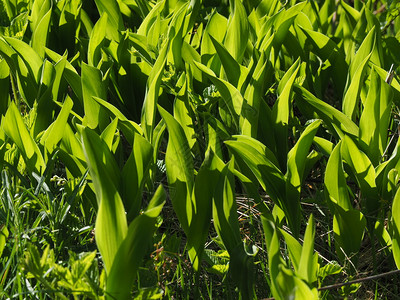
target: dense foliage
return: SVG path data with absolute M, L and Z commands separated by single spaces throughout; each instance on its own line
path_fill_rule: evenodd
M 0 162 L 1 176 L 0 213 L 0 295 L 1 299 L 91 299 L 228 298 L 325 299 L 352 296 L 362 298 L 392 298 L 398 294 L 398 273 L 356 283 L 350 281 L 400 269 L 400 156 L 399 123 L 400 85 L 396 72 L 400 63 L 400 1 L 368 1 L 190 0 L 0 0 Z

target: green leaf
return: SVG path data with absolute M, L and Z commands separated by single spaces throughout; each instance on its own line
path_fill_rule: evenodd
M 194 61 L 195 65 L 209 78 L 216 87 L 218 91 L 221 95 L 224 102 L 223 103 L 232 118 L 234 127 L 238 130 L 240 128 L 239 123 L 239 117 L 242 112 L 243 98 L 241 94 L 233 85 L 228 82 L 217 77 L 213 71 L 202 64 L 198 63 Z
M 213 201 L 213 212 L 214 226 L 216 231 L 221 238 L 230 256 L 230 263 L 229 270 L 240 291 L 241 296 L 245 299 L 252 299 L 253 289 L 253 263 L 252 256 L 256 253 L 247 253 L 241 241 L 240 234 L 235 196 L 235 183 L 233 174 L 234 159 L 220 171 L 220 175 L 217 179 Z
M 282 234 L 285 240 L 287 247 L 289 251 L 290 261 L 293 266 L 295 273 L 299 272 L 299 265 L 301 258 L 302 250 L 302 246 L 298 240 L 296 239 L 290 234 L 284 230 L 280 228 L 279 229 L 280 233 Z
M 310 42 L 313 46 L 313 51 L 324 61 L 329 60 L 331 66 L 333 71 L 332 77 L 339 94 L 340 95 L 344 90 L 346 81 L 342 73 L 347 73 L 348 69 L 344 56 L 342 51 L 339 51 L 339 48 L 335 42 L 327 36 L 322 33 L 310 30 L 300 27 L 303 32 L 307 37 Z
M 160 1 L 155 5 L 154 5 L 150 12 L 145 17 L 137 31 L 138 34 L 144 36 L 148 36 L 151 27 L 164 8 L 165 4 L 166 1 Z
M 364 75 L 366 71 L 367 64 L 370 58 L 372 53 L 370 53 L 361 63 L 358 67 L 353 77 L 349 79 L 350 84 L 345 94 L 342 105 L 342 109 L 345 114 L 353 120 L 355 120 L 359 112 L 358 111 L 357 106 L 362 85 Z
M 147 140 L 138 134 L 135 133 L 133 142 L 132 151 L 122 170 L 122 189 L 121 196 L 126 208 L 128 220 L 131 220 L 139 214 L 142 201 L 142 194 L 146 180 L 149 176 L 149 171 L 153 161 L 153 147 Z
M 382 80 L 373 68 L 371 75 L 370 85 L 367 97 L 363 104 L 364 104 L 364 109 L 361 115 L 359 124 L 360 130 L 360 147 L 368 156 L 376 167 L 378 165 L 383 155 L 388 143 L 388 129 L 391 116 L 392 98 L 393 95 L 390 86 Z
M 40 78 L 40 74 L 43 63 L 42 60 L 36 52 L 28 45 L 22 41 L 14 38 L 0 37 L 0 53 L 7 63 L 14 76 L 16 77 L 19 91 L 22 97 L 26 101 L 29 106 L 33 106 L 33 104 L 36 99 L 38 91 L 38 85 Z
M 273 156 L 272 152 L 261 143 L 247 136 L 245 141 L 240 137 L 236 136 L 234 140 L 229 140 L 225 142 L 231 152 L 234 154 L 238 161 L 238 163 L 241 159 L 254 175 L 264 189 L 275 203 L 283 210 L 284 210 L 286 215 L 289 219 L 289 224 L 294 224 L 289 211 L 289 203 L 286 197 L 285 188 L 286 182 L 284 176 L 274 162 L 277 159 Z
M 262 104 L 262 98 L 265 93 L 265 88 L 269 81 L 268 74 L 272 67 L 271 63 L 268 61 L 267 57 L 270 49 L 268 49 L 264 52 L 262 52 L 261 56 L 258 61 L 255 68 L 249 83 L 244 93 L 244 101 L 242 105 L 242 111 L 240 121 L 241 126 L 243 135 L 248 135 L 257 139 L 258 135 L 260 108 Z M 243 77 L 244 75 L 247 73 L 243 73 Z
M 41 138 L 40 143 L 44 145 L 46 149 L 49 153 L 52 153 L 58 143 L 59 143 L 63 136 L 64 132 L 73 104 L 71 98 L 67 97 L 65 101 L 59 114 L 54 122 L 50 125 Z
M 106 288 L 106 299 L 132 299 L 131 292 L 132 286 L 141 262 L 147 250 L 146 245 L 150 244 L 153 238 L 153 234 L 156 228 L 156 220 L 159 215 L 160 214 L 166 199 L 166 194 L 162 186 L 159 186 L 144 213 L 135 218 L 129 226 L 126 236 L 119 248 L 114 260 L 110 271 L 107 277 Z
M 47 40 L 50 27 L 50 23 L 52 14 L 52 2 L 48 0 L 45 0 L 40 7 L 36 4 L 43 1 L 36 1 L 32 10 L 31 21 L 32 19 L 32 37 L 31 41 L 32 43 L 32 47 L 41 58 L 44 58 L 46 43 L 47 45 Z M 41 10 L 36 16 L 35 9 Z M 36 20 L 33 18 L 37 17 Z
M 375 170 L 371 162 L 364 152 L 361 151 L 350 137 L 345 136 L 342 143 L 341 150 L 342 155 L 343 159 L 350 167 L 356 179 L 361 190 L 361 204 L 367 213 L 371 217 L 377 213 L 380 205 L 379 197 L 378 192 L 375 181 L 376 175 Z
M 288 210 L 284 213 L 287 215 L 289 223 L 294 236 L 297 238 L 299 234 L 301 218 L 300 197 L 301 187 L 304 181 L 303 176 L 309 174 L 304 174 L 307 158 L 311 144 L 312 144 L 314 137 L 321 123 L 319 119 L 308 125 L 295 145 L 288 154 L 286 180 L 286 203 Z
M 318 295 L 318 291 L 316 288 L 312 289 L 302 280 L 295 275 L 292 270 L 286 268 L 282 263 L 279 267 L 279 273 L 276 279 L 276 284 L 281 296 L 275 298 L 282 299 L 297 299 L 302 300 L 315 299 L 319 299 Z
M 336 253 L 343 263 L 348 258 L 350 258 L 353 264 L 356 265 L 357 259 L 357 255 L 360 249 L 362 240 L 364 235 L 364 231 L 366 227 L 366 220 L 364 216 L 360 211 L 356 210 L 344 210 L 337 206 L 335 212 L 333 222 L 333 228 L 335 243 Z
M 201 57 L 201 62 L 218 74 L 220 69 L 220 62 L 215 55 L 216 51 L 210 38 L 211 35 L 214 39 L 220 43 L 223 43 L 223 40 L 226 33 L 227 25 L 227 19 L 215 10 L 214 10 L 204 30 L 200 49 Z
M 312 213 L 309 218 L 308 223 L 304 237 L 304 240 L 301 253 L 301 258 L 300 258 L 298 270 L 296 274 L 307 282 L 309 283 L 313 283 L 317 280 L 318 268 L 318 254 L 314 252 L 315 223 L 314 217 Z
M 125 212 L 122 200 L 118 192 L 120 185 L 120 178 L 121 174 L 113 157 L 108 147 L 102 139 L 92 130 L 86 127 L 82 129 L 82 136 L 83 148 L 88 165 L 90 174 L 92 178 L 98 204 L 98 210 L 96 220 L 95 234 L 97 244 L 103 259 L 105 267 L 107 273 L 110 274 L 112 268 L 119 249 L 127 234 L 128 228 Z
M 2 121 L 3 129 L 7 136 L 11 138 L 17 146 L 21 152 L 23 156 L 29 171 L 32 172 L 34 171 L 41 174 L 45 171 L 46 165 L 42 155 L 37 145 L 31 136 L 25 124 L 17 107 L 14 102 L 11 102 L 10 106 L 7 112 Z
M 177 121 L 165 110 L 160 106 L 157 107 L 168 128 L 169 138 L 165 159 L 166 169 L 168 181 L 170 187 L 170 194 L 172 203 L 175 211 L 185 233 L 189 233 L 189 227 L 193 217 L 192 198 L 191 200 L 194 182 L 194 173 L 193 160 L 189 146 L 183 129 Z
M 245 8 L 240 0 L 232 0 L 230 2 L 231 14 L 228 20 L 226 35 L 224 39 L 224 45 L 229 52 L 230 52 L 232 56 L 237 62 L 241 63 L 248 42 L 249 32 L 247 14 Z
M 295 63 L 289 68 L 280 82 L 278 86 L 278 98 L 274 104 L 272 111 L 272 118 L 275 124 L 274 129 L 275 137 L 276 141 L 277 153 L 281 168 L 286 168 L 286 160 L 288 149 L 288 129 L 289 117 L 291 110 L 291 102 L 292 87 L 295 80 L 300 67 L 300 59 L 297 59 Z
M 275 230 L 272 237 L 270 241 L 266 240 L 267 247 L 268 253 L 268 263 L 271 283 L 270 287 L 273 296 L 277 299 L 282 299 L 281 293 L 279 288 L 280 286 L 278 279 L 278 276 L 280 272 L 280 267 L 283 263 L 283 260 L 280 254 L 280 245 L 278 235 L 278 231 Z
M 66 63 L 64 71 L 62 74 L 62 76 L 68 83 L 79 101 L 78 103 L 75 103 L 83 106 L 82 83 L 81 78 L 76 70 L 71 63 L 67 60 L 66 59 Z M 46 49 L 45 51 L 47 56 L 55 62 L 57 62 L 61 60 L 63 56 L 62 56 L 55 52 L 47 48 Z M 66 56 L 66 54 L 63 55 Z
M 83 63 L 82 66 L 82 72 L 81 83 L 83 96 L 83 100 L 85 113 L 85 117 L 86 125 L 90 128 L 94 129 L 100 126 L 101 129 L 105 128 L 108 124 L 107 119 L 105 112 L 101 106 L 92 98 L 97 97 L 103 99 L 107 99 L 106 90 L 102 80 L 102 75 L 100 70 L 96 68 Z
M 108 14 L 105 12 L 97 22 L 94 27 L 91 33 L 88 46 L 88 64 L 93 67 L 97 67 L 101 59 L 101 50 L 103 42 L 105 38 L 106 29 L 107 29 Z
M 392 210 L 392 221 L 391 219 L 393 231 L 392 242 L 392 249 L 395 262 L 398 269 L 400 269 L 400 220 L 399 213 L 398 213 L 400 209 L 400 189 L 397 191 L 393 201 Z
M 101 16 L 107 13 L 108 17 L 108 22 L 106 30 L 107 37 L 112 40 L 119 41 L 120 39 L 120 31 L 122 31 L 126 28 L 124 28 L 122 16 L 119 7 L 117 0 L 94 0 Z
M 169 43 L 165 43 L 153 67 L 148 79 L 146 86 L 146 93 L 144 103 L 142 108 L 141 125 L 143 129 L 144 135 L 150 142 L 152 139 L 152 132 L 154 128 L 155 124 L 156 109 L 157 105 L 158 99 L 162 76 L 164 72 L 164 67 L 167 59 L 167 55 L 169 47 Z
M 297 100 L 303 105 L 310 105 L 316 112 L 319 116 L 331 129 L 333 134 L 338 128 L 345 133 L 358 138 L 359 129 L 355 123 L 346 115 L 336 109 L 328 104 L 317 98 L 307 90 L 301 86 L 295 85 L 294 89 L 296 93 L 302 97 Z M 340 137 L 341 133 L 342 132 L 338 132 Z
M 224 70 L 224 74 L 229 82 L 234 86 L 236 86 L 240 88 L 242 84 L 248 73 L 248 71 L 245 67 L 238 63 L 228 50 L 211 35 L 209 37 L 213 45 L 222 64 Z
M 170 47 L 168 55 L 168 62 L 170 62 L 174 65 L 177 70 L 180 70 L 184 68 L 182 57 L 182 53 L 183 35 L 187 33 L 184 32 L 185 18 L 185 14 L 187 10 L 187 5 L 183 5 L 179 9 L 174 15 L 172 20 L 169 26 L 168 38 L 170 39 Z
M 0 225 L 0 257 L 1 257 L 7 241 L 9 234 L 9 232 L 5 224 L 1 224 L 3 225 Z
M 330 156 L 327 164 L 325 173 L 324 182 L 327 192 L 328 192 L 330 201 L 338 205 L 345 210 L 350 210 L 352 207 L 349 196 L 347 184 L 343 167 L 341 151 L 341 141 L 335 147 L 332 152 Z
M 105 142 L 108 147 L 110 151 L 112 151 L 114 140 L 115 139 L 118 122 L 118 120 L 116 117 L 103 131 L 100 136 L 103 141 Z
M 188 253 L 194 268 L 197 272 L 200 268 L 201 259 L 204 247 L 209 230 L 212 214 L 212 200 L 214 196 L 214 192 L 220 175 L 220 173 L 224 166 L 223 162 L 211 151 L 208 151 L 205 159 L 199 170 L 195 180 L 192 199 L 193 199 L 193 214 L 192 221 L 189 228 L 188 239 L 187 244 L 189 249 Z

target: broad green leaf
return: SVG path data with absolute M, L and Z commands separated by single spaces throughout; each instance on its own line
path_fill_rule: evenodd
M 93 98 L 94 96 L 103 99 L 107 98 L 106 94 L 106 90 L 102 79 L 102 75 L 100 70 L 96 68 L 83 63 L 82 66 L 82 74 L 81 81 L 83 97 L 85 114 L 86 125 L 93 129 L 98 127 L 103 128 L 108 125 L 107 118 L 104 110 Z
M 335 147 L 332 152 L 330 156 L 327 164 L 325 173 L 324 182 L 327 192 L 328 192 L 330 201 L 336 204 L 345 210 L 349 210 L 352 209 L 348 192 L 347 184 L 343 167 L 341 151 L 341 140 Z
M 317 280 L 318 268 L 318 254 L 314 252 L 315 225 L 315 221 L 312 213 L 309 218 L 308 223 L 304 237 L 304 240 L 301 253 L 301 257 L 299 263 L 298 270 L 296 274 L 307 282 L 309 283 L 313 283 Z
M 376 176 L 375 170 L 371 162 L 364 152 L 361 151 L 350 137 L 345 136 L 342 142 L 341 151 L 343 159 L 350 167 L 356 179 L 361 190 L 361 204 L 368 214 L 368 216 L 372 216 L 376 214 L 380 205 L 379 201 L 379 197 L 377 189 L 375 180 Z
M 120 178 L 121 174 L 113 157 L 108 147 L 94 131 L 87 127 L 82 129 L 82 137 L 83 147 L 90 174 L 92 178 L 98 204 L 98 208 L 96 220 L 96 242 L 102 256 L 107 274 L 110 274 L 118 251 L 127 234 L 128 228 L 125 212 L 122 200 L 118 192 L 120 185 Z
M 229 52 L 230 52 L 232 56 L 237 62 L 241 63 L 248 42 L 249 32 L 247 14 L 245 8 L 240 0 L 231 0 L 230 3 L 231 14 L 228 20 L 226 35 L 224 39 L 224 45 Z
M 373 65 L 374 70 L 378 73 L 381 78 L 381 79 L 385 81 L 389 74 L 388 73 L 386 70 L 376 65 Z M 391 82 L 390 84 L 396 91 L 400 92 L 400 84 L 396 78 L 397 77 L 393 77 Z
M 128 220 L 131 220 L 139 214 L 142 201 L 142 193 L 146 181 L 149 175 L 149 171 L 153 161 L 153 147 L 147 140 L 135 132 L 134 137 L 132 151 L 122 170 L 122 189 L 121 196 L 125 206 Z
M 62 80 L 64 72 L 67 62 L 67 55 L 63 55 L 54 65 L 55 73 L 54 79 L 52 83 L 52 100 L 56 102 L 58 101 L 59 94 Z
M 194 62 L 197 67 L 209 78 L 216 87 L 218 91 L 222 96 L 223 102 L 233 120 L 233 125 L 237 130 L 240 128 L 239 123 L 239 117 L 242 112 L 243 98 L 240 92 L 232 85 L 228 82 L 217 77 L 213 71 L 202 64 Z
M 168 181 L 170 188 L 170 195 L 173 206 L 179 220 L 185 232 L 189 232 L 189 227 L 193 217 L 192 199 L 191 199 L 194 182 L 194 173 L 193 160 L 189 146 L 184 131 L 178 122 L 165 110 L 160 106 L 158 106 L 159 111 L 166 124 L 168 129 L 169 137 L 165 160 Z
M 100 18 L 95 25 L 91 33 L 88 46 L 88 64 L 93 67 L 97 67 L 101 59 L 101 49 L 105 36 L 107 26 L 108 16 L 106 12 L 100 17 Z
M 144 102 L 142 108 L 141 125 L 145 136 L 150 142 L 152 139 L 152 132 L 154 128 L 155 124 L 156 110 L 158 99 L 162 76 L 164 72 L 164 67 L 167 59 L 167 55 L 169 47 L 169 43 L 165 43 L 158 57 L 148 78 L 146 86 L 146 93 Z
M 60 143 L 60 149 L 57 155 L 59 156 L 61 161 L 65 164 L 66 168 L 67 175 L 70 175 L 75 178 L 78 177 L 83 176 L 87 169 L 87 165 L 86 160 L 82 146 L 81 142 L 75 135 L 68 123 L 66 123 L 62 139 Z
M 218 74 L 220 69 L 220 63 L 219 58 L 215 55 L 216 51 L 209 36 L 213 36 L 214 39 L 220 43 L 222 43 L 226 33 L 228 20 L 225 17 L 221 15 L 215 10 L 214 10 L 204 30 L 201 44 L 200 49 L 201 58 L 201 62 Z
M 348 69 L 343 53 L 339 49 L 338 45 L 331 39 L 327 36 L 319 32 L 314 31 L 310 30 L 300 27 L 303 32 L 307 37 L 313 46 L 313 51 L 324 61 L 328 59 L 332 67 L 333 72 L 332 77 L 338 91 L 339 95 L 344 91 L 346 80 L 342 73 L 347 73 Z
M 263 0 L 258 3 L 256 10 L 257 15 L 260 19 L 264 17 L 265 16 L 271 16 L 277 13 L 282 7 L 282 3 L 278 0 L 271 0 L 273 1 L 267 0 Z
M 400 269 L 400 219 L 399 215 L 400 207 L 400 190 L 398 190 L 394 198 L 392 208 L 392 226 L 393 230 L 392 243 L 392 249 L 395 262 L 398 269 Z
M 160 14 L 164 7 L 166 1 L 165 0 L 163 1 L 159 1 L 151 10 L 146 16 L 137 31 L 138 34 L 144 36 L 148 36 L 149 32 L 150 29 L 154 22 Z
M 274 128 L 276 143 L 278 159 L 279 159 L 280 165 L 283 169 L 286 167 L 286 158 L 288 150 L 288 128 L 289 118 L 291 110 L 292 94 L 292 90 L 293 84 L 295 80 L 300 67 L 300 61 L 298 58 L 295 63 L 288 69 L 278 86 L 278 98 L 274 104 L 272 111 L 272 117 L 275 124 Z
M 361 63 L 358 67 L 353 77 L 351 79 L 349 76 L 350 85 L 345 93 L 342 105 L 342 109 L 343 113 L 353 120 L 355 120 L 359 113 L 357 107 L 359 100 L 360 91 L 362 87 L 363 82 L 363 78 L 366 71 L 367 64 L 371 56 L 371 52 Z
M 286 183 L 285 182 L 286 190 L 286 206 L 287 210 L 283 209 L 288 219 L 289 225 L 293 233 L 294 237 L 298 237 L 300 230 L 301 214 L 300 199 L 301 187 L 304 181 L 303 175 L 309 175 L 304 173 L 304 172 L 310 147 L 313 141 L 315 135 L 322 121 L 318 120 L 310 124 L 304 131 L 295 145 L 288 154 L 287 162 Z
M 200 268 L 201 259 L 209 229 L 212 215 L 212 200 L 214 196 L 214 191 L 217 184 L 220 173 L 224 166 L 223 162 L 211 151 L 208 151 L 205 159 L 196 177 L 192 196 L 194 205 L 193 206 L 193 217 L 189 229 L 187 245 L 189 249 L 188 253 L 195 270 L 198 271 Z
M 284 176 L 273 161 L 273 155 L 271 151 L 259 142 L 249 137 L 246 139 L 253 140 L 254 146 L 247 142 L 240 139 L 236 136 L 236 140 L 229 140 L 224 142 L 237 159 L 243 160 L 257 179 L 265 191 L 269 194 L 273 201 L 279 205 L 287 214 L 288 212 L 287 204 L 285 201 L 285 180 Z
M 165 203 L 166 198 L 166 194 L 162 186 L 159 186 L 144 213 L 136 217 L 129 226 L 125 239 L 122 242 L 118 250 L 107 278 L 106 287 L 106 299 L 132 299 L 131 290 L 136 275 L 147 249 L 146 245 L 150 244 L 153 238 L 154 231 L 156 230 L 156 221 Z
M 42 136 L 40 141 L 45 147 L 50 154 L 55 148 L 62 138 L 64 133 L 65 127 L 67 123 L 71 110 L 73 106 L 73 103 L 70 97 L 67 97 L 59 114 L 54 122 L 48 128 Z
M 356 256 L 359 252 L 362 240 L 364 235 L 364 231 L 366 228 L 366 220 L 364 216 L 360 211 L 356 210 L 348 210 L 346 211 L 341 208 L 337 206 L 335 212 L 333 222 L 333 228 L 335 243 L 336 253 L 343 263 L 346 259 L 346 257 L 351 259 L 355 265 L 358 257 Z
M 233 175 L 229 170 L 229 165 L 225 165 L 219 176 L 215 189 L 213 204 L 213 212 L 214 226 L 218 234 L 222 239 L 225 246 L 230 253 L 239 245 L 241 245 L 241 241 L 239 229 L 239 225 L 236 211 L 237 211 L 235 199 L 234 186 L 234 179 Z
M 217 41 L 222 44 L 226 31 L 228 21 L 225 17 L 221 15 L 215 10 L 211 16 L 208 22 L 204 31 L 202 40 L 201 49 L 201 56 L 216 54 L 216 50 L 213 45 L 212 41 L 209 36 L 211 36 Z
M 367 35 L 364 40 L 360 46 L 351 63 L 349 67 L 349 77 L 348 81 L 351 82 L 353 79 L 357 71 L 358 68 L 364 64 L 364 60 L 371 55 L 372 51 L 374 50 L 376 37 L 376 31 L 375 26 Z
M 212 36 L 210 35 L 209 37 L 215 49 L 222 64 L 224 70 L 224 74 L 227 79 L 232 85 L 240 88 L 242 84 L 248 73 L 248 71 L 245 67 L 238 63 L 227 49 Z
M 302 246 L 299 241 L 290 234 L 284 230 L 280 228 L 279 229 L 279 230 L 282 235 L 283 236 L 287 246 L 288 252 L 289 250 L 290 261 L 293 266 L 295 273 L 299 272 L 299 265 L 301 258 L 302 250 Z
M 82 84 L 81 78 L 76 70 L 71 63 L 67 60 L 66 59 L 66 63 L 64 71 L 62 75 L 68 83 L 80 102 L 79 104 L 83 105 Z M 61 61 L 62 57 L 62 56 L 55 52 L 47 48 L 46 49 L 46 55 L 52 60 L 55 62 Z
M 288 154 L 287 161 L 287 171 L 286 176 L 288 180 L 296 189 L 300 189 L 301 185 L 304 181 L 303 175 L 307 175 L 304 172 L 306 161 L 306 157 L 308 156 L 310 147 L 313 141 L 315 135 L 321 123 L 321 120 L 316 120 L 309 125 L 308 125 L 293 148 L 292 148 Z
M 266 86 L 268 81 L 267 75 L 272 68 L 272 64 L 268 61 L 267 56 L 270 49 L 267 49 L 266 52 L 262 52 L 261 56 L 257 63 L 249 83 L 244 93 L 244 101 L 242 106 L 242 110 L 241 117 L 239 122 L 242 128 L 242 134 L 250 136 L 256 138 L 258 137 L 259 117 L 259 113 L 262 100 L 262 95 L 264 95 Z
M 108 17 L 107 19 L 108 21 L 106 32 L 108 38 L 116 41 L 120 41 L 120 32 L 124 30 L 123 20 L 122 17 L 117 0 L 95 0 L 96 5 L 101 16 L 107 13 Z
M 200 54 L 190 45 L 184 41 L 182 47 L 182 57 L 185 62 L 189 67 L 190 71 L 192 74 L 194 79 L 201 82 L 203 77 L 201 71 L 195 66 L 193 61 L 200 62 L 201 60 Z
M 145 36 L 140 35 L 135 33 L 128 32 L 128 37 L 134 48 L 139 54 L 140 57 L 150 64 L 153 60 L 148 43 L 148 38 Z
M 274 36 L 274 42 L 273 40 L 275 51 L 279 51 L 284 40 L 288 34 L 289 30 L 297 16 L 302 10 L 305 6 L 307 2 L 303 1 L 301 2 L 290 6 L 290 8 L 282 10 L 269 20 L 266 22 L 267 26 L 266 27 L 272 26 L 276 28 L 276 32 Z M 269 25 L 268 22 L 272 21 L 273 19 L 273 24 Z
M 390 234 L 389 234 L 385 224 L 381 221 L 377 220 L 379 221 L 376 221 L 374 231 L 374 235 L 380 243 L 382 247 L 388 247 L 388 249 L 385 249 L 385 253 L 389 256 L 392 251 L 391 252 L 392 240 Z
M 172 20 L 169 26 L 168 38 L 170 39 L 170 47 L 168 55 L 168 63 L 172 63 L 177 70 L 180 70 L 184 68 L 183 63 L 182 57 L 182 53 L 183 35 L 187 33 L 185 31 L 184 33 L 185 14 L 187 10 L 187 5 L 183 5 L 179 9 L 174 15 Z
M 32 13 L 32 19 L 33 21 L 34 10 L 35 8 L 40 9 L 40 13 L 37 15 L 37 19 L 32 22 L 32 47 L 41 58 L 44 58 L 47 41 L 52 13 L 52 2 L 48 0 L 45 0 L 42 6 L 36 6 L 37 2 L 42 2 L 40 1 L 35 1 Z
M 187 81 L 186 77 L 184 77 L 184 82 L 182 87 L 175 99 L 174 106 L 174 115 L 175 119 L 179 122 L 183 129 L 185 133 L 190 148 L 191 150 L 196 142 L 195 134 L 196 135 L 194 128 L 193 120 L 192 116 L 193 114 L 189 104 Z M 184 76 L 185 74 L 181 75 Z
M 364 103 L 364 109 L 361 115 L 359 124 L 360 130 L 360 146 L 362 149 L 368 156 L 375 166 L 377 166 L 387 146 L 388 140 L 387 140 L 390 117 L 391 117 L 392 97 L 391 89 L 378 75 L 375 70 L 372 70 L 370 84 L 367 97 Z
M 335 131 L 335 127 L 352 136 L 357 137 L 359 133 L 359 129 L 355 123 L 347 116 L 333 107 L 317 98 L 307 90 L 303 87 L 296 85 L 294 87 L 295 92 L 302 97 L 297 100 L 300 100 L 301 105 L 311 105 L 314 110 L 316 111 L 320 118 L 324 121 L 326 125 L 330 126 L 333 134 L 336 130 Z
M 40 77 L 40 73 L 43 63 L 43 62 L 39 55 L 35 51 L 34 49 L 24 42 L 14 38 L 8 37 L 3 37 L 6 42 L 11 46 L 14 51 L 18 53 L 19 57 L 21 58 L 25 65 L 28 70 L 29 74 L 35 79 L 35 82 L 39 82 Z M 17 64 L 20 65 L 20 63 Z
M 5 224 L 2 224 L 0 227 L 0 257 L 1 257 L 7 241 L 9 234 L 9 232 Z
M 3 115 L 5 114 L 9 105 L 11 99 L 10 98 L 10 69 L 5 60 L 4 59 L 0 61 L 0 114 Z
M 41 174 L 45 171 L 46 165 L 42 155 L 37 145 L 31 136 L 21 116 L 20 112 L 14 102 L 11 102 L 10 106 L 7 112 L 2 120 L 3 129 L 7 136 L 10 137 L 20 150 L 25 161 L 29 171 L 31 172 L 35 171 Z
M 245 299 L 252 299 L 253 289 L 253 261 L 252 256 L 256 253 L 247 253 L 241 240 L 237 213 L 237 209 L 235 197 L 235 183 L 233 173 L 234 159 L 220 171 L 220 175 L 217 179 L 213 201 L 213 211 L 214 227 L 220 237 L 230 256 L 230 264 L 229 268 L 233 278 L 239 288 L 241 296 Z
M 318 295 L 318 291 L 316 288 L 312 289 L 302 280 L 295 275 L 292 270 L 288 269 L 282 263 L 279 267 L 279 271 L 278 275 L 276 279 L 276 284 L 278 289 L 281 296 L 275 298 L 283 299 L 315 300 L 319 299 Z
M 283 299 L 279 287 L 278 276 L 280 272 L 280 267 L 283 263 L 283 260 L 280 254 L 280 245 L 278 236 L 278 232 L 279 231 L 275 230 L 271 239 L 272 240 L 266 240 L 268 255 L 268 263 L 271 283 L 270 286 L 272 294 L 276 299 Z
M 79 1 L 58 1 L 57 6 L 63 4 L 62 9 L 58 7 L 61 11 L 59 18 L 58 27 L 57 31 L 58 35 L 64 38 L 60 41 L 59 41 L 62 46 L 62 48 L 67 50 L 71 54 L 76 51 L 77 41 L 79 38 L 81 31 L 87 33 L 87 36 L 90 36 L 93 26 L 92 22 L 86 12 L 82 8 L 82 3 Z
M 31 24 L 30 22 L 31 31 L 34 32 L 38 27 L 43 18 L 46 14 L 51 8 L 52 4 L 51 1 L 47 0 L 38 0 L 33 3 L 31 13 L 30 20 Z
M 323 138 L 315 136 L 313 142 L 324 155 L 329 157 L 331 154 L 334 148 L 335 147 L 333 143 Z
M 9 26 L 0 26 L 0 36 L 4 36 L 13 37 L 22 40 L 26 30 L 29 22 L 28 19 L 28 12 L 25 12 L 21 13 L 17 16 L 11 21 Z
M 345 2 L 346 1 L 341 0 L 340 3 L 346 13 L 351 16 L 353 22 L 358 22 L 359 18 L 360 20 L 361 13 L 356 9 L 351 6 Z
M 22 97 L 26 101 L 29 106 L 33 106 L 33 104 L 36 99 L 38 91 L 38 83 L 40 79 L 40 73 L 43 62 L 36 52 L 27 44 L 19 40 L 14 38 L 0 37 L 0 54 L 6 61 L 17 82 L 18 89 Z
M 116 117 L 103 131 L 100 136 L 103 141 L 105 142 L 108 147 L 111 152 L 112 150 L 114 141 L 116 133 L 118 123 L 118 119 Z
M 34 104 L 34 109 L 36 109 L 36 114 L 35 119 L 33 123 L 31 131 L 33 136 L 35 137 L 44 130 L 51 124 L 53 112 L 55 108 L 55 104 L 52 98 L 52 86 L 56 76 L 56 72 L 54 67 L 48 60 L 44 60 L 42 68 L 40 77 L 38 94 L 36 100 Z

